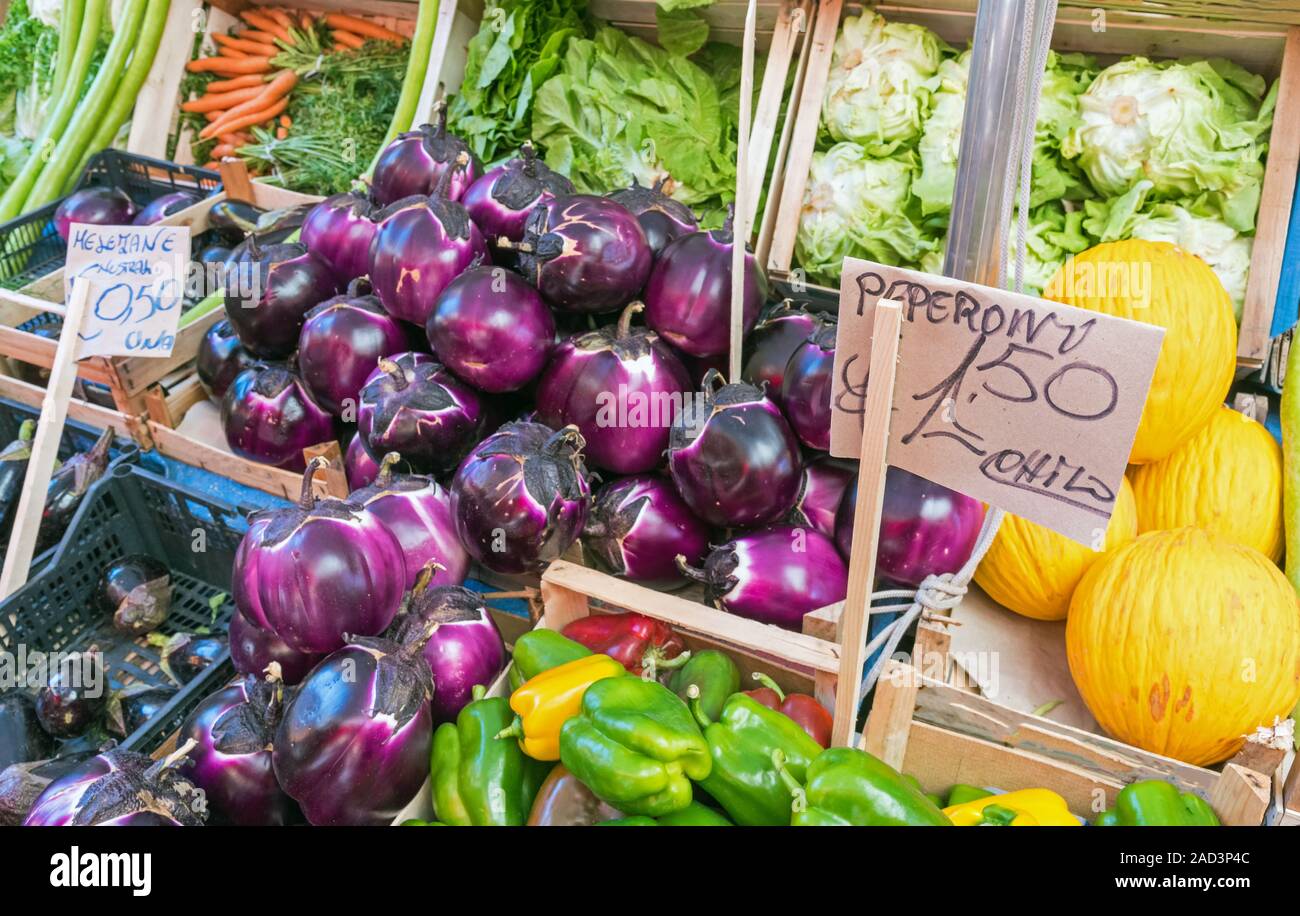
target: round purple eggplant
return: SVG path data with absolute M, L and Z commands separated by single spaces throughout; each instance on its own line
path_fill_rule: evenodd
M 691 564 L 698 566 L 708 551 L 709 527 L 692 512 L 669 479 L 658 475 L 642 474 L 614 480 L 597 491 L 582 536 L 584 547 L 615 574 L 634 581 L 663 586 L 682 583 L 675 560 L 680 554 Z
M 302 225 L 301 238 L 304 247 L 332 269 L 339 284 L 345 284 L 368 273 L 370 249 L 376 230 L 376 224 L 372 218 L 377 207 L 367 195 L 353 191 L 330 196 L 317 204 L 308 214 Z
M 829 320 L 811 336 L 795 349 L 785 368 L 780 398 L 780 404 L 793 429 L 807 447 L 823 451 L 830 451 L 831 391 L 834 369 L 836 334 L 837 326 L 833 320 Z
M 71 223 L 120 226 L 131 225 L 137 213 L 137 207 L 126 193 L 116 188 L 104 187 L 92 187 L 72 192 L 57 207 L 54 214 L 54 225 L 59 236 L 65 243 L 69 240 Z
M 358 434 L 352 437 L 344 456 L 344 466 L 350 492 L 354 491 L 370 484 L 379 473 L 379 462 L 371 455 L 363 437 Z
M 682 236 L 695 232 L 699 229 L 698 221 L 691 209 L 662 192 L 668 178 L 658 179 L 651 188 L 643 187 L 634 177 L 632 187 L 610 193 L 608 197 L 625 207 L 635 216 L 645 232 L 653 254 L 656 258 L 670 242 Z
M 116 749 L 92 757 L 50 783 L 36 800 L 24 821 L 24 826 L 202 826 L 206 809 L 194 786 L 180 774 L 180 765 L 191 747 L 184 745 L 170 755 L 156 761 L 142 754 Z
M 133 554 L 114 561 L 102 572 L 97 591 L 101 608 L 111 616 L 115 629 L 131 635 L 140 635 L 158 628 L 166 619 L 172 600 L 172 583 L 169 568 L 153 556 L 145 554 Z
M 645 286 L 646 320 L 666 341 L 683 351 L 699 358 L 727 353 L 729 346 L 733 234 L 730 217 L 721 229 L 681 236 L 669 244 L 659 256 Z M 744 259 L 743 327 L 746 334 L 752 329 L 767 295 L 766 279 L 751 253 L 746 252 Z
M 812 337 L 825 322 L 825 315 L 811 310 L 804 304 L 787 299 L 766 309 L 746 340 L 742 380 L 764 389 L 769 398 L 782 407 L 780 397 L 786 366 L 795 350 Z
M 40 723 L 49 735 L 61 738 L 72 738 L 82 734 L 98 721 L 106 705 L 109 692 L 109 684 L 102 655 L 96 646 L 83 651 L 59 656 L 58 662 L 48 674 L 46 682 L 38 689 L 35 700 L 35 710 Z
M 455 721 L 460 711 L 471 699 L 474 686 L 491 684 L 505 668 L 506 656 L 503 638 L 479 593 L 457 586 L 428 586 L 426 582 L 432 569 L 425 570 L 409 598 L 407 612 L 397 619 L 392 629 L 392 638 L 400 644 L 415 640 L 426 630 L 433 628 L 422 653 L 431 670 L 435 689 L 430 706 L 434 725 Z
M 944 487 L 897 467 L 889 467 L 887 471 L 876 566 L 877 575 L 914 588 L 920 586 L 927 576 L 957 572 L 970 558 L 983 523 L 984 509 L 978 500 Z M 848 557 L 851 547 L 857 490 L 855 479 L 845 491 L 837 516 L 835 540 L 843 556 Z
M 585 457 L 595 466 L 621 474 L 645 472 L 662 465 L 672 423 L 693 396 L 688 372 L 670 348 L 649 328 L 631 328 L 631 319 L 643 306 L 636 302 L 626 307 L 617 325 L 574 336 L 561 343 L 539 383 L 536 396 L 538 420 L 555 428 L 575 424 L 586 440 Z
M 470 185 L 462 200 L 470 216 L 487 240 L 495 255 L 504 250 L 497 248 L 497 240 L 504 237 L 513 243 L 523 240 L 528 215 L 535 206 L 559 196 L 572 194 L 575 188 L 567 178 L 552 170 L 536 158 L 532 145 L 525 142 L 518 156 L 489 171 Z
M 376 296 L 369 293 L 366 281 L 353 281 L 346 293 L 324 301 L 309 311 L 299 337 L 297 358 L 299 373 L 316 403 L 337 417 L 357 410 L 360 391 L 374 370 L 379 359 L 403 352 L 407 347 L 407 336 L 402 324 L 385 312 Z
M 140 226 L 152 225 L 200 202 L 202 198 L 198 193 L 189 191 L 174 191 L 155 198 L 139 211 L 132 221 L 133 225 Z
M 545 300 L 557 309 L 581 313 L 603 313 L 617 310 L 637 297 L 648 278 L 654 257 L 643 229 L 633 214 L 614 200 L 592 195 L 574 194 L 557 197 L 539 205 L 528 216 L 524 240 L 513 248 L 518 252 L 521 274 L 538 288 Z
M 428 777 L 433 728 L 431 705 L 435 687 L 429 666 L 422 656 L 423 641 L 416 638 L 402 645 L 387 639 L 357 637 L 324 660 L 310 673 L 287 703 L 273 742 L 273 766 L 278 783 L 297 802 L 312 825 L 388 825 L 415 796 Z
M 228 270 L 225 302 L 226 316 L 235 329 L 241 343 L 253 355 L 266 359 L 281 359 L 290 355 L 296 346 L 306 315 L 314 306 L 337 293 L 338 289 L 333 273 L 327 265 L 299 244 L 258 245 L 255 236 L 250 236 L 239 255 L 233 259 Z
M 383 358 L 361 391 L 357 416 L 358 430 L 373 454 L 397 452 L 415 469 L 422 472 L 444 473 L 453 469 L 477 441 L 484 424 L 483 405 L 477 393 L 438 363 L 415 361 L 412 354 L 403 354 L 392 359 Z
M 856 479 L 856 467 L 850 462 L 825 456 L 820 456 L 804 465 L 799 493 L 795 505 L 785 520 L 787 524 L 798 527 L 810 527 L 831 538 L 835 538 L 836 518 L 845 491 Z
M 587 517 L 591 493 L 582 455 L 583 438 L 574 426 L 557 431 L 539 423 L 522 421 L 507 424 L 476 447 L 463 461 L 451 484 L 452 506 L 459 538 L 473 559 L 500 573 L 537 572 L 564 553 L 580 535 Z
M 309 463 L 298 505 L 256 515 L 237 552 L 233 576 L 238 607 L 249 616 L 247 593 L 257 596 L 253 612 L 262 614 L 268 628 L 296 651 L 311 653 L 330 652 L 345 644 L 345 633 L 371 636 L 382 632 L 390 624 L 401 603 L 406 570 L 401 545 L 378 518 L 346 502 L 329 498 L 317 501 L 312 492 L 311 476 L 327 462 L 319 457 Z
M 715 527 L 750 527 L 774 522 L 790 511 L 798 495 L 802 465 L 798 442 L 779 409 L 759 389 L 744 383 L 725 385 L 720 374 L 711 370 L 706 376 L 701 404 L 679 415 L 671 431 L 668 464 L 673 480 L 684 499 L 698 516 Z
M 695 568 L 679 558 L 679 567 L 684 574 L 705 586 L 707 598 L 728 613 L 800 632 L 804 615 L 814 610 L 844 600 L 847 590 L 847 567 L 832 540 L 812 529 L 773 526 L 768 528 L 744 534 L 714 549 L 705 560 L 702 568 Z
M 214 821 L 241 826 L 282 826 L 302 820 L 295 803 L 278 785 L 273 768 L 271 746 L 281 715 L 285 688 L 278 678 L 261 679 L 250 675 L 205 698 L 186 718 L 178 734 L 178 742 L 194 741 L 187 776 L 204 794 Z
M 375 165 L 372 181 L 372 196 L 382 207 L 406 197 L 431 194 L 445 176 L 451 175 L 446 194 L 450 200 L 459 201 L 481 173 L 482 168 L 464 141 L 446 130 L 446 106 L 440 103 L 437 112 L 437 124 L 425 124 L 413 130 L 401 133 L 382 151 Z M 462 156 L 466 159 L 464 166 L 453 174 L 455 162 Z
M 258 626 L 247 619 L 242 612 L 236 612 L 231 618 L 229 629 L 229 645 L 231 661 L 236 671 L 246 675 L 262 676 L 272 662 L 278 664 L 283 682 L 290 686 L 298 684 L 315 665 L 325 656 L 321 653 L 305 653 L 291 647 L 270 630 Z
M 499 393 L 518 390 L 536 378 L 544 369 L 554 345 L 556 330 L 554 317 L 535 289 L 504 267 L 478 266 L 467 270 L 446 286 L 435 304 L 426 326 L 428 340 L 440 360 L 457 376 L 481 391 Z
M 348 500 L 360 510 L 378 518 L 397 540 L 404 554 L 406 569 L 405 589 L 415 588 L 422 571 L 431 563 L 438 564 L 430 583 L 435 586 L 457 586 L 463 582 L 468 572 L 469 557 L 457 537 L 449 493 L 431 477 L 393 473 L 393 468 L 401 458 L 397 453 L 389 453 L 383 460 L 374 483 L 352 493 Z
M 210 327 L 200 342 L 196 364 L 197 375 L 209 396 L 218 400 L 222 399 L 234 379 L 244 370 L 252 367 L 256 361 L 242 345 L 231 323 L 223 319 Z
M 51 757 L 54 751 L 54 741 L 41 725 L 33 700 L 23 692 L 12 690 L 0 697 L 0 771 L 14 764 L 42 760 Z
M 303 449 L 335 438 L 334 418 L 313 400 L 298 374 L 282 367 L 257 365 L 239 374 L 231 384 L 223 398 L 221 416 L 227 443 L 233 452 L 251 460 L 292 470 L 304 468 Z

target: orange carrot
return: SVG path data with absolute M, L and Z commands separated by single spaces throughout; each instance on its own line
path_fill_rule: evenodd
M 313 16 L 310 12 L 303 10 L 300 14 L 299 20 L 300 26 L 303 31 L 309 31 L 312 27 L 314 20 Z
M 185 102 L 181 106 L 181 111 L 204 113 L 229 108 L 234 105 L 256 98 L 262 90 L 257 86 L 253 86 L 225 93 L 210 93 L 198 99 Z
M 288 99 L 282 97 L 268 108 L 241 115 L 223 126 L 223 130 L 238 130 L 260 124 L 274 118 L 283 112 L 288 103 Z
M 246 22 L 258 29 L 269 33 L 283 41 L 293 44 L 289 31 L 264 13 L 256 10 L 249 9 L 242 11 L 239 15 Z
M 364 39 L 352 33 L 346 31 L 335 29 L 332 33 L 334 39 L 336 43 L 352 49 L 359 48 L 364 44 Z
M 271 43 L 262 43 L 230 36 L 223 34 L 217 33 L 212 36 L 215 42 L 225 48 L 234 49 L 251 54 L 263 56 L 273 56 L 280 50 Z
M 197 59 L 189 62 L 185 68 L 190 72 L 213 72 L 223 75 L 231 76 L 252 73 L 259 73 L 268 71 L 271 65 L 269 57 L 250 57 L 235 59 L 217 56 Z
M 208 93 L 220 93 L 244 88 L 262 86 L 266 81 L 262 74 L 250 74 L 229 79 L 210 81 L 205 88 Z
M 223 47 L 217 50 L 218 56 L 231 59 L 239 59 L 249 57 L 249 54 L 234 48 Z
M 286 139 L 288 134 L 287 128 L 279 127 L 276 131 L 276 138 L 280 140 Z
M 334 29 L 347 31 L 362 36 L 384 40 L 397 43 L 403 43 L 407 40 L 401 35 L 367 20 L 341 13 L 327 13 L 324 17 L 327 24 Z
M 282 127 L 288 128 L 292 126 L 292 120 L 287 114 L 280 116 L 279 122 Z
M 235 146 L 229 143 L 223 143 L 214 147 L 210 154 L 215 159 L 221 159 L 234 154 Z
M 347 52 L 353 50 L 353 49 L 336 40 L 332 46 L 332 51 L 339 53 Z
M 240 118 L 247 113 L 263 109 L 278 99 L 283 99 L 297 82 L 297 75 L 291 70 L 283 70 L 254 97 L 229 109 L 225 118 L 209 125 L 200 132 L 200 138 L 205 139 L 235 129 L 229 126 L 226 121 Z
M 250 28 L 246 28 L 238 33 L 236 37 L 249 41 L 253 41 L 265 44 L 274 44 L 276 36 L 268 32 Z
M 204 164 L 203 168 L 210 170 L 216 170 L 220 168 L 220 163 L 214 160 L 209 160 Z
M 277 23 L 286 30 L 294 26 L 293 20 L 282 10 L 275 8 L 264 8 L 262 12 L 272 18 Z

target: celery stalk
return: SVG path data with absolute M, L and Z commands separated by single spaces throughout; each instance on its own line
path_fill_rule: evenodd
M 1300 590 L 1300 337 L 1293 337 L 1288 356 L 1281 402 L 1281 421 L 1284 457 L 1284 517 L 1286 548 L 1286 573 L 1293 586 Z
M 411 128 L 425 80 L 438 16 L 439 0 L 419 0 L 416 25 L 411 44 L 407 67 L 400 96 L 387 132 L 380 144 L 365 174 L 371 175 L 383 150 L 398 134 Z
M 52 159 L 51 151 L 63 135 L 68 124 L 73 118 L 98 37 L 98 26 L 105 7 L 105 0 L 86 0 L 77 42 L 64 85 L 38 136 L 32 146 L 31 152 L 18 175 L 0 199 L 0 222 L 8 221 L 35 207 L 26 203 L 31 191 L 39 176 Z
M 85 0 L 65 0 L 60 13 L 60 26 L 55 69 L 52 80 L 50 98 L 57 98 L 61 93 L 71 69 L 72 61 L 82 25 Z

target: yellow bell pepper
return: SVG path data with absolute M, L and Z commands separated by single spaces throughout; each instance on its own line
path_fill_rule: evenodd
M 997 795 L 992 795 L 945 808 L 944 813 L 957 826 L 1003 825 L 1008 826 L 1080 826 L 1080 820 L 1070 813 L 1067 803 L 1060 795 L 1047 789 L 1033 788 Z
M 509 703 L 516 716 L 512 725 L 498 734 L 496 738 L 516 737 L 525 755 L 537 760 L 559 761 L 559 732 L 564 723 L 579 713 L 583 697 L 588 687 L 600 679 L 627 674 L 623 664 L 606 655 L 597 654 L 579 658 L 542 672 L 525 682 L 511 694 Z

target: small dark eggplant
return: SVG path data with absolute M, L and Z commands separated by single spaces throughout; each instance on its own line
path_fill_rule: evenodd
M 39 553 L 59 543 L 86 493 L 105 474 L 109 459 L 109 448 L 114 432 L 110 429 L 104 431 L 92 448 L 69 459 L 54 473 L 49 485 L 37 538 L 36 552 Z
M 157 629 L 165 620 L 171 605 L 172 587 L 170 572 L 164 563 L 147 554 L 136 554 L 114 560 L 103 572 L 97 590 L 101 606 L 105 612 L 111 614 L 114 625 L 119 631 L 132 635 L 139 635 Z
M 106 727 L 109 732 L 125 738 L 156 716 L 178 693 L 177 689 L 169 686 L 154 686 L 143 683 L 135 683 L 111 694 L 107 702 L 106 717 Z
M 83 652 L 60 656 L 57 665 L 49 672 L 46 684 L 38 689 L 35 704 L 35 710 L 40 724 L 50 735 L 61 738 L 74 738 L 86 732 L 98 719 L 105 706 L 109 689 L 102 656 L 97 647 L 92 647 Z
M 45 759 L 54 753 L 54 742 L 40 724 L 33 699 L 18 691 L 12 691 L 0 698 L 0 770 L 14 764 Z
M 202 671 L 214 663 L 227 648 L 227 643 L 221 639 L 188 633 L 178 633 L 169 637 L 153 634 L 150 638 L 151 643 L 161 648 L 160 666 L 166 675 L 179 685 L 183 686 L 191 681 Z
M 258 220 L 264 211 L 250 204 L 240 201 L 225 199 L 214 204 L 208 215 L 208 223 L 211 228 L 248 234 L 258 228 Z
M 36 423 L 32 419 L 22 422 L 17 438 L 0 451 L 0 549 L 7 546 L 24 482 Z

